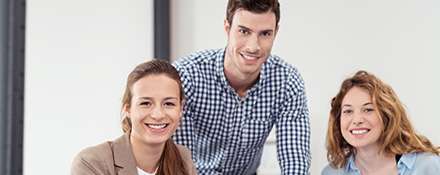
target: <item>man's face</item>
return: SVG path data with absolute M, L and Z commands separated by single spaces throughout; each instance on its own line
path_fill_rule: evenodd
M 226 19 L 224 25 L 228 38 L 228 42 L 225 60 L 225 67 L 228 71 L 248 76 L 251 75 L 259 74 L 262 65 L 267 59 L 270 54 L 273 43 L 277 32 L 276 17 L 272 11 L 257 14 L 243 9 L 239 9 L 235 12 L 231 25 Z

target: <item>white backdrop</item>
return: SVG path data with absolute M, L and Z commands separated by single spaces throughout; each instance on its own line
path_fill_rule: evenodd
M 126 76 L 135 65 L 152 57 L 152 1 L 136 0 L 131 1 L 101 0 L 90 1 L 82 0 L 71 1 L 39 0 L 27 1 L 25 117 L 24 173 L 28 175 L 39 174 L 68 174 L 72 158 L 81 149 L 121 135 L 119 120 L 120 101 Z M 403 0 L 367 1 L 335 0 L 297 1 L 281 0 L 281 18 L 280 29 L 272 52 L 298 67 L 305 80 L 311 113 L 312 140 L 312 174 L 318 174 L 326 162 L 326 152 L 324 144 L 330 98 L 335 95 L 342 80 L 359 69 L 365 69 L 374 73 L 394 87 L 409 111 L 416 129 L 428 137 L 436 144 L 440 144 L 439 130 L 437 126 L 440 122 L 437 99 L 440 99 L 440 81 L 438 77 L 440 70 L 435 68 L 440 65 L 440 33 L 434 31 L 440 31 L 440 1 L 432 0 Z M 225 14 L 226 0 L 207 1 L 203 0 L 172 1 L 172 59 L 197 50 L 223 47 L 226 43 L 226 36 L 223 31 L 223 21 Z M 279 174 L 276 161 L 275 149 L 273 145 L 267 145 L 260 174 Z
M 281 14 L 280 29 L 274 47 L 273 52 L 298 67 L 305 80 L 311 113 L 312 174 L 319 174 L 321 170 L 326 164 L 325 137 L 330 99 L 336 94 L 342 80 L 360 69 L 364 69 L 375 74 L 393 87 L 407 107 L 413 123 L 418 131 L 432 140 L 435 144 L 440 145 L 440 139 L 438 125 L 440 121 L 438 106 L 440 83 L 440 69 L 436 69 L 440 64 L 440 10 L 440 1 L 432 0 L 374 0 L 368 1 L 338 0 L 328 1 L 324 0 L 302 1 L 280 0 L 281 6 Z M 218 48 L 226 46 L 226 36 L 223 30 L 223 21 L 225 14 L 227 1 L 187 0 L 183 1 L 172 1 L 172 13 L 173 58 L 185 55 L 194 51 L 209 48 Z M 267 145 L 260 172 L 262 174 L 279 174 L 274 145 Z
M 87 146 L 94 145 L 116 137 L 122 134 L 119 112 L 123 90 L 128 73 L 138 64 L 153 56 L 153 42 L 152 1 L 138 0 L 123 1 L 117 0 L 76 0 L 72 1 L 64 0 L 32 0 L 27 2 L 26 55 L 25 113 L 24 170 L 24 175 L 55 175 L 70 174 L 70 165 L 74 155 Z

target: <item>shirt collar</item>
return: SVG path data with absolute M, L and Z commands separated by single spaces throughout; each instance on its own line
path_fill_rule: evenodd
M 356 171 L 360 171 L 359 170 L 356 166 L 354 160 L 354 155 L 352 154 L 349 158 L 347 164 L 348 165 L 344 167 L 346 167 L 346 172 Z
M 122 168 L 119 173 L 122 175 L 129 174 L 135 174 L 136 172 L 136 163 L 132 150 L 130 140 L 130 135 L 129 133 L 125 133 L 124 135 L 118 138 L 113 142 L 113 147 L 112 145 L 114 157 L 114 162 L 115 166 Z
M 400 169 L 404 168 L 404 167 L 408 169 L 412 169 L 415 163 L 417 155 L 417 153 L 410 153 L 406 154 L 403 154 L 397 164 L 397 168 Z M 355 156 L 351 155 L 348 160 L 346 168 L 347 173 L 348 172 L 355 171 L 359 171 L 359 170 L 356 166 L 354 161 L 354 157 Z
M 218 76 L 224 86 L 230 88 L 232 91 L 232 87 L 230 87 L 224 73 L 224 60 L 226 48 L 225 48 L 218 50 L 218 51 L 215 55 L 215 67 L 217 74 L 217 78 Z
M 400 159 L 397 164 L 397 168 L 399 169 L 404 168 L 401 166 L 404 166 L 408 169 L 413 169 L 417 156 L 417 153 L 406 153 L 408 154 L 403 154 L 401 158 Z

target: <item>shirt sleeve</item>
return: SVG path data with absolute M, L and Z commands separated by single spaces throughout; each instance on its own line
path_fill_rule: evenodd
M 431 153 L 420 153 L 418 157 L 417 158 L 416 162 L 414 165 L 414 174 L 432 175 L 436 175 L 439 174 L 440 170 L 440 157 L 439 155 L 435 155 Z
M 309 170 L 311 161 L 310 150 L 310 132 L 309 113 L 307 105 L 307 101 L 305 91 L 304 84 L 300 76 L 295 76 L 295 73 L 291 73 L 291 77 L 288 78 L 285 89 L 285 95 L 283 99 L 280 112 L 276 122 L 277 154 L 282 174 L 290 174 L 301 175 L 310 174 Z
M 184 91 L 185 98 L 183 111 L 180 125 L 176 131 L 173 138 L 177 144 L 180 144 L 185 146 L 190 149 L 194 156 L 194 148 L 193 146 L 195 138 L 194 129 L 194 123 L 193 119 L 191 105 L 192 107 L 192 100 L 193 88 L 191 83 L 191 79 L 188 73 L 184 68 L 177 66 L 176 67 L 177 71 L 178 70 L 181 77 L 182 84 Z

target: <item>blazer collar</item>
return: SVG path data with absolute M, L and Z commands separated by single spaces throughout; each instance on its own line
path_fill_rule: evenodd
M 114 161 L 115 167 L 116 167 L 120 168 L 119 173 L 121 175 L 136 175 L 137 173 L 137 164 L 134 157 L 131 146 L 129 138 L 129 133 L 127 133 L 122 136 L 116 139 L 113 143 Z

